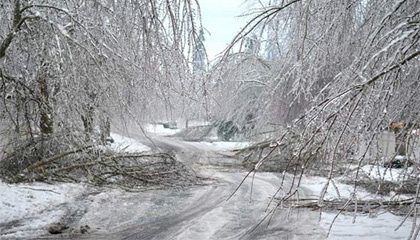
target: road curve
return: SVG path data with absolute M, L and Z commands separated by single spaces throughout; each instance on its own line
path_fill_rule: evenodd
M 319 213 L 304 209 L 297 210 L 281 209 L 271 218 L 269 226 L 266 221 L 258 225 L 267 214 L 265 210 L 272 194 L 276 191 L 281 180 L 280 175 L 273 173 L 257 173 L 251 186 L 251 178 L 246 181 L 231 199 L 227 200 L 246 174 L 246 171 L 240 168 L 237 160 L 225 153 L 212 152 L 176 139 L 164 138 L 154 138 L 154 142 L 160 149 L 175 153 L 178 159 L 191 166 L 200 176 L 213 179 L 206 184 L 186 189 L 156 190 L 139 193 L 121 193 L 104 197 L 104 202 L 96 207 L 90 207 L 80 224 L 88 224 L 95 229 L 90 234 L 67 236 L 72 239 L 138 239 L 142 240 L 151 239 L 176 239 L 180 240 L 189 239 L 323 239 L 327 233 L 319 227 L 318 221 Z

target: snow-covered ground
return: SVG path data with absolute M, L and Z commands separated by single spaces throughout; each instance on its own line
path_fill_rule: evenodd
M 46 234 L 47 224 L 58 222 L 66 213 L 62 205 L 71 204 L 86 190 L 84 186 L 76 184 L 57 184 L 51 185 L 42 183 L 22 184 L 7 184 L 0 182 L 0 234 L 0 239 L 28 238 Z M 128 193 L 124 191 L 111 189 L 96 195 L 92 195 L 88 197 L 89 208 L 85 215 L 80 219 L 80 224 L 86 224 L 102 232 L 112 231 L 121 227 L 142 222 L 147 222 L 149 218 L 153 219 L 159 216 L 164 216 L 164 212 L 158 210 L 163 207 L 174 208 L 183 201 L 193 201 L 197 199 L 189 199 L 189 194 L 176 191 L 165 191 L 138 193 Z M 329 239 L 406 239 L 410 231 L 412 218 L 408 220 L 398 231 L 394 231 L 403 218 L 384 212 L 376 214 L 358 214 L 353 224 L 353 213 L 342 213 L 335 221 L 330 233 Z M 212 237 L 220 229 L 224 229 L 221 223 L 226 223 L 230 218 L 223 218 L 228 215 L 218 207 L 202 216 L 196 221 L 208 220 L 212 219 L 217 222 L 207 222 L 205 234 Z M 321 191 L 326 179 L 319 177 L 304 177 L 302 184 L 306 192 L 313 192 L 314 196 Z M 319 225 L 327 232 L 336 213 L 322 212 Z M 264 191 L 269 197 L 276 189 L 276 185 L 259 185 L 255 190 Z M 197 230 L 193 228 L 187 228 L 179 234 L 191 240 Z M 351 185 L 337 184 L 342 197 L 349 194 Z M 257 178 L 267 181 L 275 176 L 271 173 L 258 173 Z M 213 177 L 226 179 L 226 173 L 215 172 Z M 329 189 L 327 197 L 337 197 L 335 190 Z M 235 198 L 231 202 L 235 206 L 235 202 L 242 202 Z M 170 198 L 167 203 L 159 198 L 160 194 L 162 199 Z M 252 198 L 255 205 L 257 191 Z M 140 206 L 137 200 L 141 196 L 142 200 Z M 242 175 L 237 177 L 236 181 L 240 181 Z M 264 201 L 264 206 L 269 198 L 267 196 Z M 135 211 L 136 215 L 135 219 L 131 219 Z M 229 190 L 223 194 L 230 194 Z M 247 207 L 252 209 L 252 204 Z M 197 189 L 192 192 L 201 191 Z M 248 196 L 245 202 L 249 201 Z
M 380 180 L 398 182 L 404 180 L 413 173 L 414 169 L 414 168 L 410 167 L 406 168 L 388 168 L 376 165 L 366 165 L 361 168 L 361 169 L 370 179 Z
M 326 200 L 339 199 L 349 199 L 354 191 L 354 186 L 348 184 L 344 184 L 334 180 L 329 183 L 324 199 Z M 324 187 L 327 182 L 327 179 L 323 177 L 311 176 L 306 176 L 302 178 L 301 187 L 309 190 L 313 193 L 312 198 L 318 198 L 320 195 Z M 362 188 L 358 187 L 357 189 L 356 197 L 359 199 L 365 199 L 363 200 L 371 199 L 375 199 L 378 197 L 375 195 L 370 193 Z
M 58 222 L 68 214 L 68 208 L 77 208 L 77 203 L 83 197 L 86 210 L 79 220 L 79 224 L 87 224 L 96 231 L 105 233 L 131 225 L 147 223 L 154 219 L 163 219 L 162 228 L 166 221 L 171 222 L 171 218 L 164 218 L 169 212 L 178 212 L 181 205 L 186 208 L 185 216 L 180 212 L 178 226 L 184 227 L 168 231 L 179 235 L 178 239 L 196 239 L 200 237 L 225 236 L 222 234 L 231 234 L 237 224 L 254 224 L 255 216 L 259 216 L 264 213 L 263 209 L 272 195 L 277 189 L 281 174 L 269 173 L 258 173 L 255 188 L 250 202 L 250 195 L 249 179 L 240 190 L 244 194 L 236 194 L 232 200 L 226 203 L 226 198 L 243 178 L 245 172 L 221 172 L 215 169 L 206 169 L 209 177 L 221 180 L 221 185 L 208 185 L 204 190 L 200 187 L 189 189 L 184 191 L 174 190 L 162 190 L 139 193 L 131 193 L 115 189 L 105 190 L 98 194 L 86 195 L 91 189 L 81 184 L 58 184 L 51 185 L 43 183 L 19 184 L 7 184 L 0 181 L 0 239 L 36 237 L 47 233 L 46 229 L 49 224 Z M 354 224 L 352 213 L 342 213 L 336 220 L 328 239 L 406 239 L 410 232 L 412 219 L 408 218 L 406 223 L 397 231 L 393 231 L 404 218 L 384 212 L 367 214 L 358 213 Z M 213 153 L 222 153 L 249 146 L 248 142 L 187 142 L 172 138 L 163 138 L 184 151 L 197 151 L 190 159 L 197 162 L 199 158 L 210 158 Z M 328 179 L 322 177 L 304 176 L 300 187 L 304 198 L 318 198 Z M 112 133 L 112 137 L 115 141 L 110 147 L 116 151 L 136 152 L 147 151 L 151 149 L 135 139 Z M 350 198 L 354 190 L 352 185 L 341 183 L 337 180 L 329 184 L 325 199 Z M 376 167 L 378 174 L 371 177 L 384 177 L 393 181 L 398 181 L 395 177 L 404 173 L 399 169 L 387 169 L 389 176 L 382 167 Z M 326 232 L 337 213 L 322 212 L 319 224 Z M 390 196 L 378 196 L 358 187 L 356 197 L 364 200 L 382 198 L 386 201 Z M 362 171 L 374 174 L 375 170 L 370 171 L 372 166 L 365 166 Z M 210 200 L 223 203 L 228 206 L 209 204 Z M 162 129 L 154 131 L 159 134 L 172 129 Z M 194 210 L 203 208 L 197 214 Z M 312 228 L 318 228 L 317 221 Z M 312 211 L 307 210 L 303 217 Z M 235 220 L 240 215 L 241 221 Z M 256 204 L 261 207 L 255 210 Z M 200 193 L 198 197 L 194 197 L 196 193 Z M 300 220 L 302 224 L 306 224 L 304 220 Z M 249 215 L 248 211 L 252 212 L 253 216 Z M 231 228 L 226 228 L 230 224 Z
M 126 152 L 130 153 L 141 152 L 150 151 L 151 149 L 147 146 L 132 138 L 126 137 L 115 133 L 111 133 L 111 136 L 114 141 L 110 146 L 111 149 L 118 152 Z
M 65 210 L 62 206 L 68 203 L 72 203 L 84 191 L 85 187 L 79 184 L 71 184 L 65 183 L 52 185 L 44 183 L 14 184 L 7 184 L 0 181 L 0 239 L 33 237 L 39 235 L 45 234 L 47 225 L 53 223 L 60 221 L 61 216 L 65 215 Z
M 182 141 L 182 145 L 189 145 L 204 151 L 212 151 L 216 152 L 219 151 L 223 152 L 236 150 L 244 148 L 249 146 L 252 144 L 249 142 L 234 142 L 218 141 L 208 142 L 204 141 L 198 142 Z M 182 129 L 174 129 L 164 128 L 162 124 L 147 124 L 144 128 L 146 132 L 158 136 L 172 136 L 180 132 Z M 203 126 L 210 123 L 206 122 L 194 121 L 196 122 L 192 122 L 198 126 Z M 217 140 L 217 136 L 213 139 Z
M 188 127 L 204 126 L 207 126 L 211 125 L 211 122 L 207 121 L 194 120 L 190 120 L 189 122 L 188 120 Z
M 343 213 L 338 216 L 333 225 L 328 239 L 347 240 L 374 240 L 403 239 L 407 239 L 410 233 L 412 220 L 410 219 L 397 230 L 396 229 L 403 219 L 402 217 L 399 217 L 387 212 L 383 212 L 374 215 L 364 214 L 358 214 L 353 224 L 354 214 L 352 213 Z M 336 214 L 337 213 L 324 212 L 321 216 L 320 224 L 327 232 Z
M 144 126 L 144 130 L 149 133 L 159 136 L 171 136 L 176 134 L 180 132 L 182 130 L 180 129 L 176 129 L 164 128 L 162 124 L 148 124 Z
M 231 151 L 241 149 L 247 147 L 251 145 L 251 143 L 247 142 L 226 142 L 221 141 L 217 142 L 187 142 L 188 145 L 191 145 L 202 150 L 209 151 L 215 151 L 215 152 L 219 151 L 223 152 L 227 151 Z
M 73 205 L 76 200 L 87 188 L 81 184 L 57 183 L 53 184 L 39 183 L 17 184 L 7 184 L 0 181 L 0 239 L 7 238 L 23 238 L 46 234 L 47 226 L 52 223 L 60 222 L 62 217 L 66 215 L 66 205 Z M 127 137 L 112 133 L 111 136 L 114 141 L 108 148 L 118 152 L 126 152 L 131 153 L 148 151 L 152 150 L 147 146 L 132 138 Z
M 334 222 L 328 239 L 335 239 L 339 240 L 344 239 L 362 239 L 367 240 L 376 239 L 380 240 L 389 239 L 407 239 L 410 233 L 413 219 L 408 218 L 406 223 L 396 230 L 397 226 L 403 221 L 403 217 L 394 215 L 384 210 L 382 212 L 366 214 L 358 212 L 355 219 L 354 213 L 342 212 Z M 341 199 L 350 199 L 354 191 L 354 186 L 336 181 L 329 184 L 324 200 Z M 304 176 L 302 180 L 301 187 L 307 192 L 312 192 L 312 195 L 306 197 L 318 198 L 320 195 L 327 181 L 325 177 Z M 355 195 L 358 200 L 370 200 L 375 199 L 390 200 L 392 196 L 381 196 L 370 193 L 359 186 Z M 320 224 L 327 232 L 330 226 L 338 212 L 322 212 L 320 220 Z M 400 198 L 409 198 L 409 196 L 401 195 Z

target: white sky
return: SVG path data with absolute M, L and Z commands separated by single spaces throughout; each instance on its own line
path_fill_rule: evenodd
M 201 9 L 203 26 L 209 32 L 205 32 L 205 42 L 204 42 L 208 55 L 210 61 L 214 59 L 219 54 L 224 50 L 234 37 L 246 23 L 245 17 L 239 17 L 245 10 L 244 0 L 199 0 Z

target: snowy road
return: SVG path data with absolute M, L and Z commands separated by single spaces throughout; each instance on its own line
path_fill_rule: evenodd
M 117 190 L 90 197 L 90 206 L 84 217 L 78 221 L 80 225 L 88 224 L 94 231 L 86 235 L 62 236 L 62 240 L 66 238 L 77 239 L 252 239 L 324 239 L 326 232 L 319 226 L 317 213 L 308 210 L 290 211 L 280 211 L 271 221 L 268 227 L 266 223 L 255 228 L 266 215 L 265 210 L 272 195 L 276 190 L 280 180 L 279 175 L 272 173 L 261 173 L 256 176 L 251 191 L 251 180 L 247 181 L 230 200 L 226 201 L 247 173 L 239 168 L 239 161 L 229 156 L 228 152 L 214 152 L 217 150 L 205 144 L 189 143 L 175 139 L 155 137 L 154 140 L 156 145 L 163 150 L 175 153 L 178 159 L 191 166 L 201 176 L 209 179 L 206 184 L 188 189 L 157 190 L 138 193 L 125 193 Z
M 251 182 L 247 180 L 231 200 L 226 201 L 230 195 L 245 176 L 246 172 L 238 169 L 239 161 L 229 156 L 228 152 L 215 152 L 219 150 L 205 144 L 189 143 L 172 138 L 154 137 L 154 144 L 163 150 L 175 153 L 177 158 L 193 168 L 200 176 L 211 179 L 206 185 L 180 190 L 151 191 L 144 193 L 131 194 L 130 200 L 126 199 L 117 200 L 123 195 L 114 195 L 114 203 L 138 202 L 138 206 L 113 206 L 121 213 L 125 213 L 119 216 L 111 213 L 105 214 L 112 218 L 102 221 L 95 221 L 101 218 L 88 214 L 80 221 L 100 230 L 96 233 L 80 237 L 87 239 L 279 239 L 279 237 L 287 239 L 321 239 L 325 237 L 325 232 L 319 227 L 317 213 L 306 210 L 299 212 L 280 212 L 272 221 L 268 227 L 264 224 L 254 230 L 260 220 L 266 215 L 265 210 L 272 194 L 276 191 L 280 178 L 274 173 L 261 173 L 255 177 L 251 195 Z M 90 212 L 96 212 L 93 208 Z M 120 225 L 121 221 L 126 223 Z
M 323 232 L 317 228 L 317 216 L 307 211 L 296 216 L 293 212 L 286 220 L 286 216 L 277 216 L 267 229 L 265 224 L 261 228 L 251 231 L 265 215 L 264 211 L 268 199 L 275 189 L 274 183 L 277 179 L 274 175 L 265 174 L 256 178 L 252 200 L 250 202 L 250 185 L 245 185 L 232 200 L 226 202 L 227 198 L 242 179 L 243 174 L 237 173 L 223 173 L 217 172 L 214 176 L 223 182 L 216 185 L 203 187 L 190 191 L 186 198 L 174 205 L 170 199 L 154 199 L 158 201 L 164 201 L 162 211 L 167 214 L 152 221 L 120 231 L 107 238 L 110 239 L 234 239 L 277 239 L 281 236 L 288 239 L 292 238 L 297 239 L 322 238 Z

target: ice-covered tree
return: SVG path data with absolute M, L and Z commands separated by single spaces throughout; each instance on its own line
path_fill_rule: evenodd
M 200 29 L 199 33 L 195 41 L 193 57 L 193 73 L 196 75 L 202 75 L 206 72 L 207 68 L 207 55 L 204 43 L 205 41 L 204 33 L 203 29 Z
M 193 13 L 198 7 L 196 3 L 185 1 L 138 0 L 119 2 L 113 0 L 91 1 L 7 0 L 0 3 L 0 92 L 0 126 L 2 143 L 7 142 L 7 146 L 0 146 L 7 152 L 6 156 L 15 157 L 20 161 L 40 161 L 62 150 L 95 145 L 104 140 L 106 136 L 97 137 L 98 133 L 109 134 L 109 126 L 113 121 L 122 116 L 142 121 L 150 115 L 163 115 L 166 108 L 179 104 L 182 94 L 189 91 L 189 61 L 185 53 L 191 50 L 196 31 L 195 24 L 196 18 Z M 18 154 L 32 154 L 32 156 L 22 156 Z
M 226 55 L 226 60 L 232 48 L 257 30 L 262 31 L 273 31 L 271 24 L 276 23 L 277 43 L 281 50 L 278 60 L 272 62 L 272 67 L 264 74 L 271 77 L 258 88 L 263 88 L 258 98 L 262 109 L 258 118 L 260 126 L 274 126 L 273 143 L 271 147 L 282 149 L 283 145 L 295 150 L 291 158 L 291 170 L 298 176 L 312 168 L 325 168 L 329 180 L 333 179 L 340 172 L 338 166 L 350 160 L 350 155 L 357 151 L 355 164 L 360 166 L 369 160 L 368 151 L 373 148 L 379 135 L 393 121 L 402 121 L 406 123 L 404 132 L 410 132 L 419 122 L 419 111 L 412 106 L 419 106 L 418 98 L 420 73 L 419 69 L 420 25 L 419 2 L 412 0 L 384 1 L 334 1 L 278 0 L 262 6 L 241 32 L 234 39 Z M 296 194 L 299 184 L 291 187 L 286 193 L 285 197 Z M 416 225 L 410 237 L 415 240 L 420 230 L 420 226 Z M 356 174 L 354 193 L 357 194 L 357 185 L 360 175 Z M 323 190 L 328 188 L 329 181 Z M 267 157 L 261 157 L 262 162 Z

